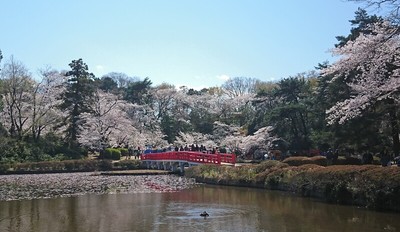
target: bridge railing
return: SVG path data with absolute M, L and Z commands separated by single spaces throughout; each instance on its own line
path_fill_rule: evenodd
M 202 163 L 207 164 L 218 164 L 225 163 L 236 164 L 236 156 L 233 154 L 225 154 L 221 153 L 215 154 L 211 154 L 199 152 L 181 151 L 174 151 L 170 152 L 150 153 L 140 155 L 142 160 L 182 160 L 190 162 Z

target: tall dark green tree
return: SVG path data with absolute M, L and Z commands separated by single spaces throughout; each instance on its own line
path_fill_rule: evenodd
M 81 114 L 87 112 L 91 112 L 91 107 L 94 100 L 95 87 L 94 82 L 94 74 L 89 73 L 87 64 L 85 64 L 81 59 L 73 60 L 69 65 L 71 69 L 65 75 L 69 78 L 66 84 L 66 90 L 62 97 L 63 101 L 60 107 L 68 113 L 65 121 L 67 126 L 66 133 L 66 137 L 69 147 L 73 148 L 77 146 L 77 139 L 80 117 Z
M 266 83 L 263 88 L 258 89 L 257 93 L 255 97 L 252 102 L 252 106 L 255 108 L 255 112 L 254 116 L 248 126 L 248 134 L 252 134 L 254 133 L 259 129 L 263 127 L 268 126 L 265 115 L 269 112 L 275 107 L 276 107 L 278 101 L 277 100 L 274 95 L 274 92 L 277 87 L 277 83 L 275 83 L 269 82 L 271 83 Z
M 2 52 L 0 49 L 0 64 L 2 59 L 3 59 Z M 1 68 L 0 70 L 1 72 Z
M 310 85 L 310 81 L 303 76 L 296 77 L 292 77 L 281 80 L 278 84 L 278 87 L 275 92 L 275 95 L 279 102 L 279 105 L 271 111 L 269 117 L 271 121 L 276 126 L 278 134 L 279 133 L 283 135 L 281 136 L 291 143 L 291 149 L 296 150 L 306 150 L 310 148 L 311 144 L 309 136 L 310 136 L 310 122 L 309 117 L 310 113 L 308 102 L 311 90 Z
M 350 24 L 351 22 L 352 28 L 349 35 L 347 36 L 338 36 L 335 38 L 339 41 L 337 42 L 339 43 L 334 46 L 339 47 L 344 45 L 349 41 L 354 41 L 361 33 L 365 34 L 369 34 L 373 32 L 372 31 L 370 25 L 374 23 L 381 22 L 383 22 L 383 18 L 376 15 L 368 15 L 367 11 L 363 9 L 359 8 L 358 9 L 355 13 L 355 19 L 349 20 Z
M 250 124 L 249 131 L 250 132 L 258 127 L 272 125 L 275 129 L 276 134 L 290 143 L 290 150 L 300 151 L 309 149 L 312 144 L 310 140 L 311 128 L 312 124 L 311 119 L 312 119 L 310 107 L 311 103 L 310 101 L 312 93 L 312 83 L 309 78 L 301 74 L 300 76 L 286 78 L 279 81 L 275 87 L 270 91 L 260 91 L 253 103 L 256 109 L 256 116 L 253 122 Z M 263 121 L 259 121 L 262 116 Z
M 151 80 L 147 77 L 145 79 L 141 81 L 137 81 L 129 83 L 127 87 L 124 95 L 124 99 L 130 102 L 142 105 L 145 104 L 149 104 L 150 98 L 149 94 L 148 94 L 152 84 Z
M 96 79 L 97 87 L 105 92 L 114 93 L 118 93 L 118 84 L 112 78 L 107 76 L 104 76 L 100 79 Z
M 376 11 L 377 10 L 384 14 L 387 19 L 393 22 L 398 23 L 400 22 L 400 1 L 398 0 L 347 0 L 351 2 L 363 3 L 365 7 Z

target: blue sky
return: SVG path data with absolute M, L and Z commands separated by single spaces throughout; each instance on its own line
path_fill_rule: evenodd
M 149 77 L 155 85 L 165 82 L 179 86 L 183 85 L 196 88 L 216 86 L 220 86 L 226 78 L 240 76 L 256 78 L 265 81 L 277 80 L 311 70 L 319 63 L 333 58 L 329 52 L 336 42 L 335 36 L 348 34 L 352 25 L 347 21 L 352 19 L 359 5 L 342 0 L 288 0 L 284 1 L 250 0 L 122 0 L 107 1 L 97 0 L 73 0 L 65 1 L 43 0 L 12 0 L 2 2 L 0 10 L 0 47 L 4 57 L 2 64 L 12 55 L 27 66 L 33 75 L 47 64 L 58 70 L 68 70 L 70 61 L 80 58 L 89 65 L 89 70 L 99 77 L 110 72 L 119 72 L 142 78 Z

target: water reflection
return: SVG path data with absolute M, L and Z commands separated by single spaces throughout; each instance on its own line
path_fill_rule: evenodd
M 195 188 L 173 193 L 145 193 L 101 195 L 88 195 L 76 197 L 48 199 L 0 202 L 0 231 L 26 232 L 57 231 L 64 231 L 68 232 L 79 231 L 107 232 L 112 231 L 272 231 L 342 231 L 400 231 L 400 215 L 370 211 L 353 207 L 331 205 L 316 201 L 292 196 L 286 193 L 265 191 L 265 190 L 202 185 Z M 210 216 L 206 218 L 200 217 L 200 212 L 207 211 Z

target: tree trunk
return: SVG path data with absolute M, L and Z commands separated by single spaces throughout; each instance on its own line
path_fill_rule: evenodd
M 395 156 L 398 156 L 400 151 L 399 129 L 399 122 L 398 124 L 396 109 L 395 104 L 393 99 L 391 99 L 390 104 L 389 111 L 391 130 L 392 128 L 392 134 L 391 132 L 393 143 L 393 152 Z

